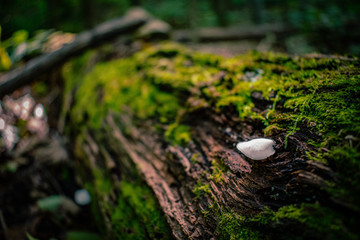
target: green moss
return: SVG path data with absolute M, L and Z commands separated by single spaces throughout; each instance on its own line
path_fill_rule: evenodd
M 147 238 L 154 239 L 170 239 L 170 234 L 168 226 L 162 214 L 157 205 L 157 203 L 150 190 L 141 183 L 131 183 L 126 181 L 122 181 L 121 186 L 121 193 L 119 197 L 118 204 L 113 212 L 111 216 L 112 225 L 114 233 L 117 239 L 143 239 Z
M 212 171 L 209 177 L 208 176 L 209 180 L 212 180 L 218 183 L 224 182 L 223 173 L 224 175 L 227 170 L 226 166 L 223 164 L 222 160 L 214 160 L 211 162 L 212 166 L 211 169 Z
M 204 184 L 200 181 L 198 181 L 196 186 L 193 191 L 195 194 L 197 199 L 198 199 L 204 194 L 210 194 L 211 192 L 211 188 L 209 184 Z
M 94 219 L 99 231 L 105 235 L 106 234 L 108 234 L 106 229 L 108 228 L 105 225 L 104 218 L 103 214 L 101 210 L 101 206 L 99 206 L 99 203 L 102 202 L 101 196 L 98 194 L 96 189 L 93 184 L 94 183 L 89 182 L 85 182 L 87 183 L 84 183 L 84 187 L 89 193 L 91 197 L 91 203 L 90 207 L 92 216 L 93 218 Z
M 200 162 L 200 160 L 201 154 L 199 153 L 194 153 L 191 157 L 190 162 L 191 160 L 191 164 L 195 164 L 199 162 Z
M 94 177 L 94 186 L 96 190 L 98 195 L 103 196 L 110 193 L 112 189 L 112 185 L 108 177 L 104 175 L 106 174 L 105 173 L 99 169 L 92 169 L 92 173 Z
M 92 198 L 92 203 L 91 208 L 94 218 L 102 232 L 108 234 L 110 239 L 143 239 L 147 238 L 154 239 L 169 239 L 170 235 L 169 228 L 162 212 L 156 200 L 148 186 L 136 178 L 130 182 L 125 180 L 121 181 L 121 186 L 114 185 L 106 175 L 99 169 L 92 169 L 91 172 L 93 176 L 93 182 L 86 183 L 85 187 L 89 192 Z M 113 192 L 118 192 L 117 197 L 117 205 L 113 205 L 108 199 L 113 196 Z
M 291 239 L 295 237 L 302 239 L 357 239 L 357 236 L 349 232 L 340 215 L 329 208 L 323 207 L 317 204 L 301 204 L 300 206 L 292 205 L 282 207 L 277 211 L 273 211 L 269 209 L 266 209 L 261 213 L 249 219 L 247 222 L 256 223 L 256 227 L 264 227 L 276 224 L 280 226 L 285 225 L 292 226 L 294 231 L 290 231 L 285 238 L 283 237 L 280 239 Z M 299 227 L 299 231 L 295 229 Z M 301 226 L 307 226 L 305 228 Z
M 100 231 L 110 239 L 168 239 L 172 236 L 163 213 L 151 189 L 143 182 L 139 178 L 135 170 L 126 172 L 126 175 L 122 175 L 122 180 L 113 181 L 106 168 L 100 167 L 101 162 L 91 162 L 82 151 L 81 147 L 84 140 L 83 134 L 79 134 L 76 141 L 77 156 L 81 158 L 81 167 L 76 168 L 83 179 L 87 179 L 84 184 L 91 196 L 91 211 Z
M 141 119 L 154 118 L 163 123 L 174 121 L 178 110 L 180 108 L 179 101 L 176 97 L 169 93 L 160 91 L 159 88 L 147 82 L 142 80 L 141 75 L 137 74 L 136 63 L 135 59 L 129 59 L 125 60 L 112 61 L 111 64 L 98 64 L 92 72 L 86 76 L 77 92 L 76 100 L 76 104 L 72 112 L 72 117 L 77 123 L 82 124 L 86 122 L 91 128 L 98 128 L 106 113 L 110 110 L 119 112 L 123 111 L 123 106 L 128 106 L 133 110 L 137 117 Z
M 276 211 L 273 211 L 267 208 L 263 211 L 255 216 L 249 217 L 242 216 L 230 210 L 218 209 L 211 209 L 202 214 L 208 217 L 211 215 L 215 217 L 217 224 L 215 233 L 218 239 L 306 239 L 357 239 L 356 235 L 349 232 L 339 214 L 328 208 L 315 204 L 303 204 L 298 206 L 294 205 L 285 206 Z M 283 235 L 278 235 L 280 230 Z M 284 228 L 289 229 L 284 232 Z
M 32 89 L 36 95 L 41 96 L 41 97 L 46 96 L 46 95 L 49 91 L 47 84 L 44 82 L 35 82 L 32 87 Z
M 246 218 L 235 213 L 231 212 L 225 212 L 227 213 L 220 214 L 218 217 L 218 223 L 216 231 L 217 236 L 218 234 L 218 239 L 249 239 L 254 240 L 259 239 L 263 239 L 258 231 L 252 229 L 246 226 Z
M 190 127 L 185 125 L 178 124 L 178 123 L 174 123 L 170 125 L 169 126 L 164 135 L 166 140 L 175 144 L 183 146 L 187 144 L 191 139 Z
M 356 211 L 360 211 L 358 204 L 360 188 L 359 182 L 360 176 L 360 155 L 359 151 L 355 147 L 351 146 L 350 141 L 342 145 L 344 146 L 336 146 L 332 147 L 330 151 L 324 154 L 324 158 L 328 159 L 332 159 L 332 164 L 334 169 L 343 168 L 338 176 L 340 180 L 338 184 L 334 184 L 329 190 L 335 197 L 347 199 L 349 201 L 354 205 L 352 207 L 356 209 Z

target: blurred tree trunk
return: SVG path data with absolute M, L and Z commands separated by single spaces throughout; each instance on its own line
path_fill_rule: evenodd
M 229 24 L 228 17 L 227 13 L 228 9 L 230 3 L 229 0 L 211 0 L 210 2 L 213 10 L 217 18 L 217 22 L 219 26 L 226 26 Z
M 190 36 L 191 41 L 196 42 L 197 42 L 199 37 L 198 34 L 197 29 L 199 28 L 199 24 L 198 20 L 199 20 L 198 4 L 198 0 L 190 0 L 187 5 L 188 9 L 187 10 L 189 14 L 189 23 L 191 34 L 191 38 Z
M 131 0 L 130 3 L 131 6 L 141 6 L 142 2 L 142 0 Z
M 254 23 L 258 24 L 262 24 L 264 20 L 263 11 L 263 0 L 249 0 L 250 9 L 251 13 L 251 17 Z
M 94 26 L 96 22 L 96 16 L 95 12 L 96 4 L 96 0 L 81 0 L 81 4 L 80 6 L 82 10 L 82 14 L 84 22 L 84 24 L 86 28 L 90 28 Z M 99 14 L 101 14 L 100 12 Z
M 58 26 L 59 22 L 58 23 L 59 13 L 59 1 L 55 0 L 47 0 L 47 23 L 48 27 L 52 28 L 56 28 Z

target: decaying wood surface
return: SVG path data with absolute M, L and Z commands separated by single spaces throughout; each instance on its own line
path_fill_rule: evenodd
M 52 68 L 57 67 L 62 63 L 68 60 L 72 57 L 83 52 L 88 49 L 99 45 L 120 35 L 133 31 L 145 23 L 150 19 L 150 15 L 140 8 L 135 8 L 127 12 L 125 16 L 105 22 L 90 30 L 79 34 L 77 36 L 73 42 L 65 45 L 58 50 L 35 58 L 30 61 L 24 66 L 13 70 L 8 73 L 1 76 L 0 79 L 0 98 L 9 93 L 29 83 L 42 73 L 49 72 Z
M 325 181 L 333 179 L 333 172 L 326 166 L 319 162 L 305 161 L 305 151 L 309 150 L 305 142 L 306 136 L 296 135 L 289 137 L 288 146 L 284 148 L 285 133 L 274 136 L 276 143 L 276 154 L 266 160 L 256 161 L 248 159 L 235 149 L 235 145 L 238 141 L 262 136 L 256 122 L 240 122 L 235 117 L 222 114 L 218 115 L 208 110 L 190 116 L 189 123 L 192 127 L 192 133 L 193 139 L 187 147 L 175 147 L 167 144 L 162 137 L 153 130 L 151 121 L 143 122 L 141 126 L 134 126 L 131 115 L 111 113 L 107 116 L 102 131 L 87 132 L 82 147 L 85 151 L 90 163 L 93 167 L 102 166 L 105 158 L 105 167 L 112 173 L 115 180 L 124 175 L 136 166 L 142 177 L 155 194 L 171 228 L 173 236 L 177 239 L 210 239 L 215 236 L 216 222 L 213 215 L 209 214 L 205 219 L 202 212 L 209 210 L 209 206 L 215 204 L 232 210 L 246 216 L 258 213 L 266 207 L 276 209 L 284 205 L 299 202 L 324 202 L 324 204 L 332 204 L 325 190 Z M 203 176 L 212 173 L 212 160 L 222 161 L 229 170 L 222 174 L 222 181 L 208 180 Z M 203 183 L 211 186 L 211 193 L 196 199 L 193 191 L 200 178 Z M 197 157 L 196 163 L 190 160 L 195 153 Z

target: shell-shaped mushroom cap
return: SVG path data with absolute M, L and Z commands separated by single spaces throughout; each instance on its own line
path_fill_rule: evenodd
M 258 138 L 250 141 L 244 142 L 239 142 L 236 147 L 240 151 L 246 156 L 254 160 L 260 160 L 265 159 L 275 153 L 274 144 L 275 146 L 275 141 L 271 139 L 262 138 Z

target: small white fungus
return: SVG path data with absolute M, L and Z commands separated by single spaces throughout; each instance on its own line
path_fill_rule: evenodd
M 91 198 L 89 192 L 87 190 L 83 189 L 81 189 L 77 190 L 74 194 L 74 198 L 75 202 L 79 205 L 86 205 L 90 203 L 91 202 Z
M 276 142 L 271 139 L 261 138 L 257 138 L 259 139 L 254 139 L 250 141 L 238 143 L 236 147 L 240 151 L 246 156 L 254 160 L 260 160 L 265 159 L 275 153 L 275 149 L 274 148 L 275 143 Z

